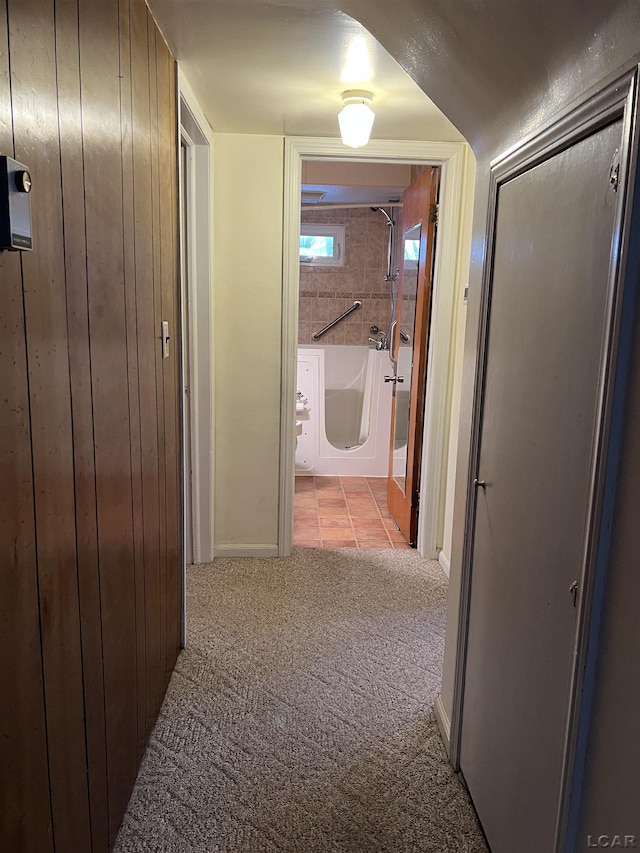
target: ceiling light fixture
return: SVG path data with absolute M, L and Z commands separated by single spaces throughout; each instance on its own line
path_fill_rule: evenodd
M 362 90 L 348 90 L 342 93 L 343 108 L 338 115 L 338 119 L 342 141 L 345 145 L 355 148 L 362 147 L 368 143 L 375 116 L 371 108 L 373 96 L 371 92 Z

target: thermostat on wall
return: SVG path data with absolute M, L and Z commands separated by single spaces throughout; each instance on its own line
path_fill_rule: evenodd
M 31 178 L 26 166 L 7 156 L 0 156 L 0 249 L 21 250 L 32 250 L 30 202 Z

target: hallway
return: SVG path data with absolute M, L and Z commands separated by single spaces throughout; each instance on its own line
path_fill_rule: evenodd
M 115 850 L 120 853 L 156 850 L 166 853 L 268 853 L 279 851 L 374 853 L 485 853 L 486 848 L 472 808 L 446 757 L 431 710 L 440 686 L 447 585 L 438 563 L 422 560 L 414 551 L 336 549 L 322 551 L 306 547 L 283 559 L 231 558 L 188 569 L 188 647 L 180 656 L 142 766 Z
M 640 0 L 446 3 L 435 0 L 226 0 L 0 0 L 0 280 L 4 286 L 0 314 L 0 646 L 0 852 L 35 853 L 184 853 L 486 853 L 482 832 L 455 771 L 465 779 L 493 853 L 589 853 L 597 839 L 640 838 L 640 571 L 640 52 Z M 426 345 L 431 382 L 419 430 L 423 438 L 419 536 L 407 533 L 444 571 L 399 541 L 381 484 L 368 479 L 300 484 L 294 554 L 293 539 L 298 319 L 319 330 L 360 300 L 359 330 L 385 330 L 384 256 L 359 239 L 334 244 L 330 260 L 343 262 L 330 287 L 317 269 L 302 284 L 323 303 L 305 320 L 299 307 L 302 166 L 311 163 L 428 164 L 442 169 L 438 198 L 429 202 L 429 225 L 439 230 Z M 355 150 L 341 140 L 339 118 L 347 92 L 371 93 L 375 121 L 368 144 Z M 403 260 L 414 262 L 418 222 L 404 209 Z M 316 181 L 305 181 L 305 201 L 328 209 L 335 202 Z M 188 570 L 189 618 L 183 652 L 186 549 L 200 566 Z M 383 182 L 385 206 L 399 207 L 402 182 Z M 387 390 L 411 385 L 403 369 L 381 375 Z M 352 279 L 349 260 L 364 252 L 362 275 Z M 315 402 L 335 383 L 325 370 Z M 386 473 L 357 464 L 353 474 Z

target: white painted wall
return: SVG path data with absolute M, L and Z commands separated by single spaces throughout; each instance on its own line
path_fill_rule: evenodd
M 214 268 L 216 388 L 215 395 L 215 554 L 277 554 L 280 415 L 283 179 L 283 137 L 237 134 L 214 134 Z
M 283 169 L 283 137 L 242 134 L 214 134 L 214 267 L 216 391 L 215 396 L 215 554 L 277 554 L 278 545 L 278 491 L 281 373 Z M 465 168 L 461 237 L 459 241 L 456 286 L 457 311 L 452 330 L 456 337 L 450 373 L 449 396 L 452 414 L 444 464 L 447 471 L 443 549 L 446 558 L 450 555 L 452 494 L 454 479 L 465 310 L 461 300 L 468 269 L 475 162 L 469 151 Z
M 458 272 L 453 332 L 455 342 L 452 351 L 452 361 L 450 377 L 450 414 L 444 523 L 440 561 L 447 574 L 451 557 L 454 499 L 458 437 L 462 383 L 462 374 L 466 317 L 466 303 L 464 299 L 464 289 L 468 283 L 473 213 L 474 191 L 476 175 L 476 159 L 469 153 L 466 163 L 463 188 L 462 227 L 460 232 Z
M 455 338 L 452 353 L 453 359 L 450 388 L 451 395 L 444 523 L 442 549 L 439 554 L 439 562 L 449 580 L 447 615 L 447 638 L 456 638 L 459 619 L 460 575 L 459 564 L 452 567 L 453 533 L 460 423 L 464 393 L 470 394 L 468 380 L 464 382 L 464 357 L 467 316 L 467 304 L 464 300 L 464 291 L 469 279 L 475 195 L 476 159 L 469 155 L 466 165 L 462 211 L 463 222 L 459 246 L 460 258 L 453 332 Z M 444 741 L 448 748 L 450 739 L 456 659 L 456 642 L 445 643 L 441 693 L 436 702 L 435 713 Z
M 189 435 L 184 435 L 185 449 L 189 443 L 193 463 L 191 472 L 184 471 L 185 504 L 188 489 L 191 502 L 191 517 L 186 517 L 185 550 L 195 562 L 211 562 L 214 554 L 214 485 L 215 475 L 213 462 L 215 365 L 213 355 L 213 272 L 212 268 L 213 174 L 211 164 L 213 141 L 213 133 L 185 76 L 179 68 L 180 112 L 180 129 L 188 146 L 187 169 L 181 171 L 181 182 L 187 181 L 186 198 L 181 186 L 181 217 L 186 219 L 187 245 L 181 245 L 182 272 L 186 277 L 181 288 L 183 346 L 188 345 L 189 352 L 183 351 L 183 383 L 190 388 L 184 399 L 185 414 L 184 425 L 189 428 Z

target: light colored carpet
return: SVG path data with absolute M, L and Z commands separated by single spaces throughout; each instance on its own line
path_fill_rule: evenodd
M 165 853 L 379 853 L 487 853 L 469 798 L 448 765 L 431 710 L 440 685 L 447 583 L 437 562 L 423 561 L 414 551 L 296 549 L 289 559 L 228 558 L 188 569 L 188 648 L 180 655 L 158 722 L 150 741 L 115 849 L 119 853 L 154 851 Z

